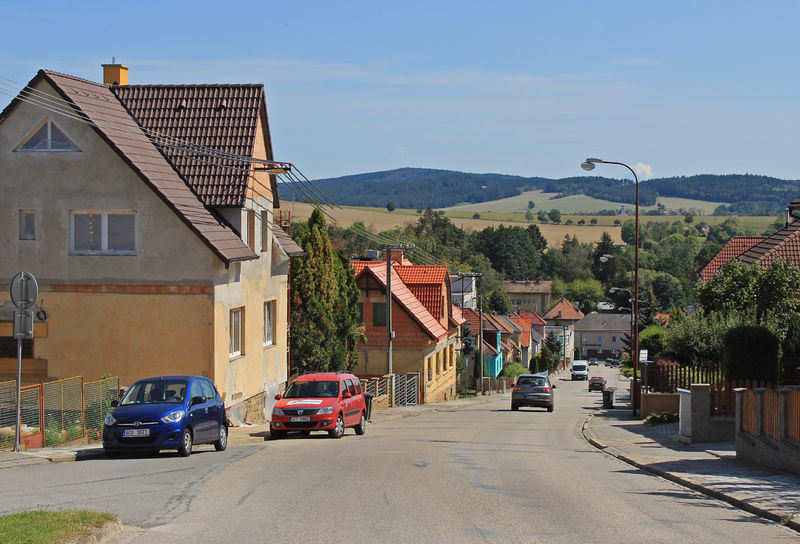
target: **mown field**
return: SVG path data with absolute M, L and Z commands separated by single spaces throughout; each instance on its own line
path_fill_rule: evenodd
M 565 236 L 575 236 L 580 242 L 595 242 L 600 240 L 603 232 L 608 232 L 616 244 L 621 244 L 620 226 L 614 224 L 615 220 L 624 220 L 632 217 L 578 215 L 570 215 L 562 213 L 562 225 L 536 223 L 550 246 L 558 246 Z M 416 210 L 396 209 L 390 213 L 385 208 L 369 208 L 343 207 L 335 209 L 324 208 L 326 212 L 337 226 L 347 227 L 358 221 L 378 232 L 384 231 L 416 223 L 419 216 Z M 481 230 L 489 226 L 510 225 L 526 226 L 530 223 L 524 219 L 524 212 L 504 212 L 470 211 L 456 207 L 445 210 L 446 215 L 453 224 L 468 231 Z M 309 204 L 284 201 L 281 208 L 284 214 L 290 211 L 293 220 L 307 220 L 313 209 Z M 759 217 L 737 217 L 744 226 L 759 234 L 775 220 L 771 217 Z M 640 215 L 640 224 L 651 222 L 668 222 L 681 221 L 682 217 L 668 216 L 648 216 Z M 711 225 L 719 224 L 727 218 L 714 216 L 697 216 L 695 222 L 703 221 Z M 592 218 L 597 219 L 598 225 L 589 225 Z M 563 224 L 570 219 L 574 222 L 571 226 Z M 473 219 L 474 213 L 480 213 L 480 219 Z M 583 219 L 587 224 L 581 225 L 574 224 Z

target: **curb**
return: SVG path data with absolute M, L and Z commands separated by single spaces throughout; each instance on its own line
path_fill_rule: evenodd
M 639 469 L 661 477 L 672 482 L 710 497 L 724 502 L 758 516 L 773 521 L 800 532 L 800 520 L 786 519 L 775 513 L 733 496 L 716 490 L 682 477 L 670 472 L 659 469 L 637 461 L 621 450 L 606 445 L 599 441 L 594 432 L 588 428 L 589 422 L 594 415 L 589 415 L 582 425 L 582 436 L 593 446 L 605 453 Z

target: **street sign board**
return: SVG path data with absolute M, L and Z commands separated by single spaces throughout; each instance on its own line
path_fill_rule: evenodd
M 12 302 L 19 310 L 25 310 L 34 305 L 38 294 L 38 283 L 35 277 L 31 273 L 23 271 L 17 274 L 12 280 L 10 286 L 10 294 Z
M 648 350 L 644 349 L 639 351 L 639 360 L 640 362 L 647 361 L 648 359 Z
M 13 320 L 13 336 L 16 338 L 22 338 L 29 339 L 33 338 L 34 315 L 33 311 L 22 310 L 14 311 Z

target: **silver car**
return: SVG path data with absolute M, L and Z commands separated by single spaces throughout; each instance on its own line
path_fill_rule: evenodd
M 554 393 L 555 385 L 551 385 L 548 377 L 540 374 L 520 374 L 517 379 L 516 384 L 513 388 L 512 395 L 511 409 L 515 411 L 525 406 L 546 408 L 548 412 L 554 412 Z

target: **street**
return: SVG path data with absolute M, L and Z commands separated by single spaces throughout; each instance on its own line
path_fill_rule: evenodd
M 358 438 L 350 428 L 340 441 L 323 434 L 267 442 L 254 446 L 235 446 L 220 454 L 203 445 L 188 459 L 167 452 L 155 457 L 133 457 L 41 465 L 4 471 L 0 484 L 0 510 L 4 513 L 33 508 L 86 508 L 112 511 L 126 526 L 126 531 L 111 540 L 117 544 L 189 537 L 192 542 L 496 542 L 751 542 L 796 541 L 798 533 L 634 468 L 595 449 L 584 440 L 580 429 L 587 416 L 601 405 L 602 393 L 587 391 L 587 383 L 557 380 L 555 413 L 536 408 L 511 412 L 509 394 L 489 397 L 486 403 L 368 426 L 366 435 Z M 590 374 L 616 378 L 617 369 L 590 366 Z

